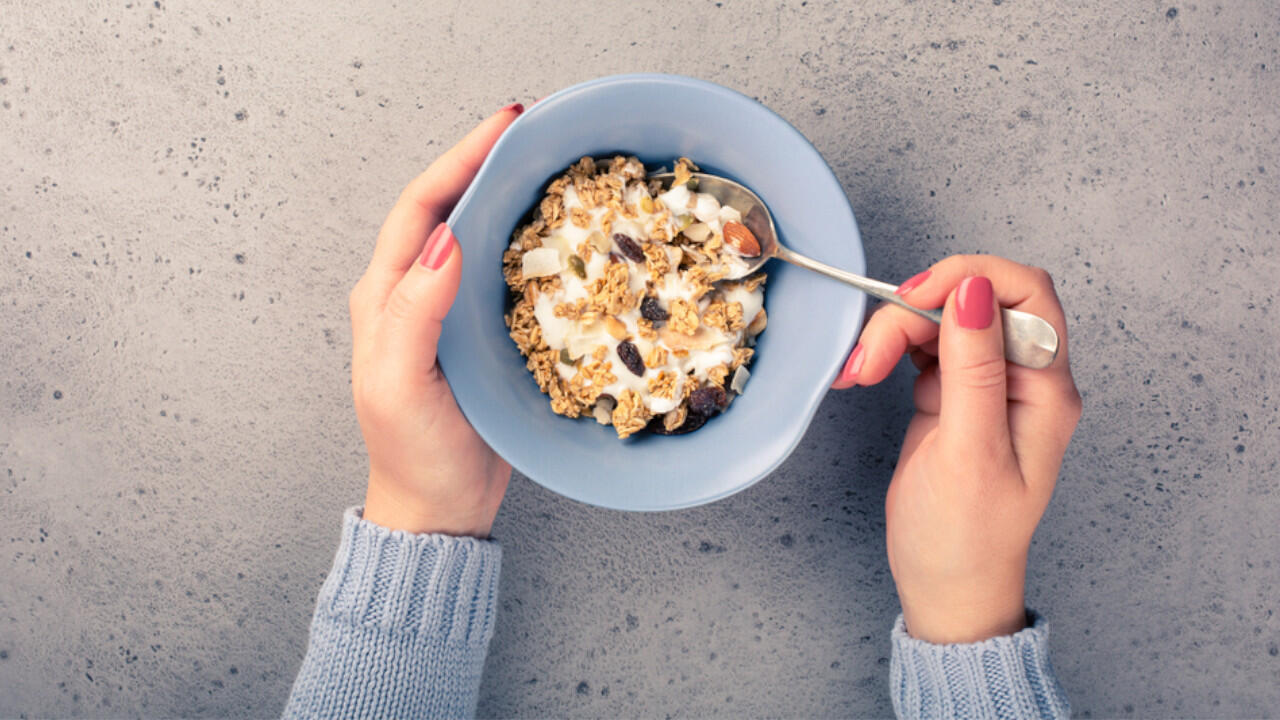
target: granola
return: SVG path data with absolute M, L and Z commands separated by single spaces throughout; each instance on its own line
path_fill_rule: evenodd
M 681 157 L 675 166 L 676 180 L 669 189 L 647 179 L 644 166 L 634 157 L 617 156 L 606 162 L 584 157 L 551 183 L 528 221 L 516 230 L 503 257 L 503 274 L 512 296 L 505 322 L 539 388 L 549 396 L 553 411 L 568 417 L 589 417 L 611 426 L 621 439 L 647 428 L 660 433 L 690 432 L 727 406 L 742 389 L 757 336 L 767 325 L 763 305 L 765 276 L 759 273 L 740 280 L 725 280 L 733 268 L 746 267 L 735 243 L 724 240 L 726 224 L 741 222 L 740 212 L 691 187 L 693 163 Z

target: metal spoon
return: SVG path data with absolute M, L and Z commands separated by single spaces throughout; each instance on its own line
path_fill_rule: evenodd
M 818 272 L 851 285 L 868 294 L 901 307 L 938 323 L 942 321 L 942 309 L 917 309 L 895 293 L 897 286 L 867 278 L 826 265 L 792 251 L 778 242 L 773 219 L 764 202 L 752 191 L 740 184 L 722 177 L 701 173 L 692 173 L 697 182 L 697 191 L 710 194 L 722 204 L 738 209 L 743 217 L 743 223 L 759 242 L 761 254 L 754 258 L 746 258 L 749 267 L 731 275 L 730 279 L 745 276 L 755 271 L 771 258 L 775 257 L 797 266 Z M 1045 368 L 1053 362 L 1059 347 L 1059 338 L 1052 325 L 1036 315 L 1002 307 L 1005 356 L 1010 362 L 1033 369 Z M 674 180 L 674 172 L 651 174 L 649 179 L 657 179 L 667 186 Z

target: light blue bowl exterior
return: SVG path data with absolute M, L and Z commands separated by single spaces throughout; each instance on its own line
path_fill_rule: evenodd
M 776 468 L 798 444 L 860 329 L 867 299 L 861 292 L 819 275 L 772 260 L 765 294 L 769 325 L 760 339 L 747 388 L 726 413 L 689 435 L 669 437 L 647 435 L 620 442 L 611 427 L 555 415 L 531 378 L 502 321 L 507 292 L 501 273 L 501 256 L 518 221 L 542 196 L 546 183 L 578 158 L 620 152 L 637 155 L 646 163 L 670 164 L 678 156 L 688 156 L 708 171 L 736 179 L 754 190 L 770 206 L 782 241 L 795 250 L 859 274 L 866 273 L 863 249 L 856 221 L 839 182 L 815 148 L 785 120 L 752 99 L 712 83 L 674 75 L 636 74 L 604 77 L 559 91 L 532 106 L 504 133 L 449 219 L 465 255 L 460 291 L 444 327 L 438 356 L 462 411 L 489 445 L 524 475 L 555 492 L 586 503 L 620 510 L 647 511 L 690 507 L 720 499 L 750 486 Z

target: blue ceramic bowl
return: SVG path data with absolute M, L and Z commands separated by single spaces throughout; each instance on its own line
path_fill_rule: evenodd
M 541 198 L 547 182 L 582 156 L 632 153 L 649 165 L 670 164 L 679 156 L 690 157 L 706 171 L 735 179 L 753 189 L 770 206 L 782 241 L 799 252 L 862 275 L 866 267 L 857 224 L 839 182 L 815 148 L 786 121 L 749 97 L 713 84 L 681 76 L 637 74 L 601 78 L 559 91 L 528 109 L 502 136 L 448 221 L 465 251 L 461 288 L 443 329 L 439 357 L 462 412 L 488 444 L 524 475 L 555 492 L 586 503 L 622 510 L 667 510 L 708 503 L 744 489 L 774 470 L 798 444 L 861 327 L 865 295 L 823 276 L 771 260 L 765 300 L 769 323 L 761 336 L 745 392 L 722 414 L 691 434 L 676 436 L 643 435 L 620 442 L 612 429 L 588 419 L 568 419 L 554 414 L 507 333 L 503 318 L 508 293 L 501 272 L 501 256 L 517 223 Z

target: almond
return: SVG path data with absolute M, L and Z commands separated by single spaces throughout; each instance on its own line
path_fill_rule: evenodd
M 767 316 L 766 311 L 762 308 L 747 327 L 747 334 L 750 336 L 758 335 L 764 330 L 767 324 Z
M 724 225 L 723 232 L 725 242 L 732 247 L 743 257 L 758 257 L 761 253 L 761 247 L 752 233 L 745 225 L 735 222 L 729 222 Z
M 613 316 L 608 316 L 605 321 L 606 329 L 611 336 L 619 340 L 625 340 L 629 334 L 624 323 Z

